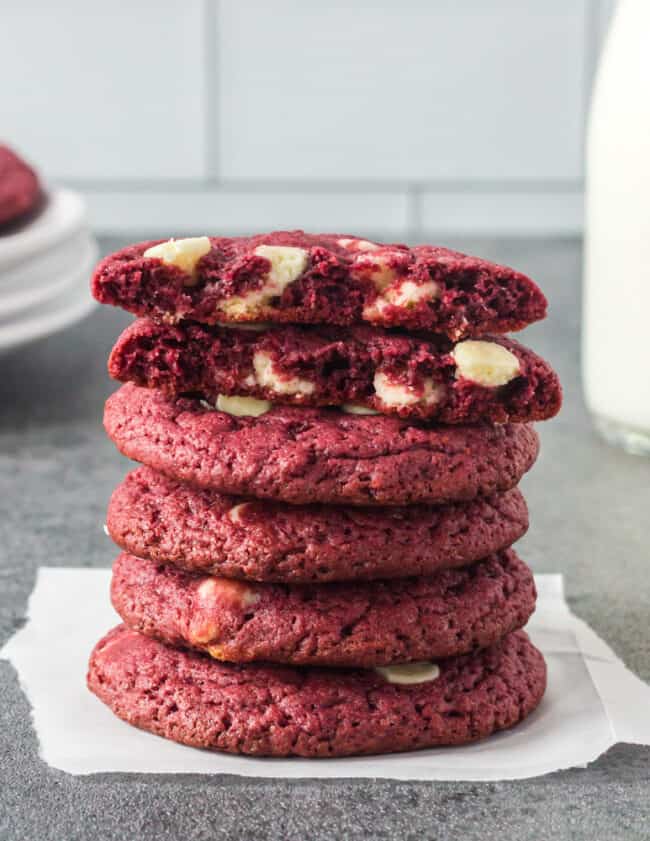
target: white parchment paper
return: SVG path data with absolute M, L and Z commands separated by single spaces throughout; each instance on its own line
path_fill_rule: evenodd
M 374 757 L 324 760 L 247 758 L 198 750 L 169 742 L 124 724 L 85 688 L 87 659 L 95 642 L 118 621 L 108 598 L 110 571 L 73 568 L 41 568 L 29 603 L 27 624 L 10 639 L 0 654 L 14 665 L 30 702 L 42 758 L 53 767 L 75 774 L 106 772 L 197 773 L 296 778 L 333 778 L 370 777 L 406 780 L 462 780 L 489 781 L 530 777 L 569 767 L 586 765 L 618 741 L 650 744 L 650 688 L 631 673 L 595 633 L 569 611 L 563 595 L 561 575 L 536 576 L 539 595 L 537 610 L 528 628 L 532 639 L 545 655 L 549 669 L 549 689 L 539 709 L 519 727 L 474 745 Z

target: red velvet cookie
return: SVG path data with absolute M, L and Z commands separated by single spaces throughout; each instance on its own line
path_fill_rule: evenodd
M 190 746 L 249 755 L 323 757 L 385 753 L 472 742 L 517 724 L 532 712 L 542 699 L 546 685 L 546 667 L 542 656 L 522 631 L 513 633 L 494 646 L 472 654 L 440 661 L 438 677 L 410 685 L 392 683 L 375 670 L 342 670 L 254 664 L 238 665 L 219 663 L 201 654 L 173 648 L 119 625 L 96 645 L 89 662 L 88 687 L 120 718 L 137 727 Z
M 381 579 L 431 574 L 441 569 L 463 566 L 511 545 L 525 533 L 529 524 L 526 504 L 518 488 L 473 501 L 436 506 L 381 507 L 367 508 L 324 505 L 298 506 L 221 495 L 213 491 L 191 487 L 143 466 L 129 474 L 113 493 L 107 513 L 107 529 L 115 542 L 130 553 L 191 571 L 219 574 L 229 578 L 298 583 Z
M 277 406 L 259 417 L 238 417 L 206 407 L 198 399 L 170 399 L 158 392 L 126 384 L 106 402 L 104 422 L 107 433 L 124 455 L 180 480 L 228 494 L 280 500 L 297 504 L 311 503 L 404 505 L 418 502 L 431 503 L 470 499 L 513 488 L 534 462 L 538 451 L 538 438 L 532 427 L 524 425 L 421 427 L 390 416 L 363 417 L 330 410 Z
M 534 611 L 536 594 L 532 573 L 511 549 L 462 569 L 445 570 L 433 576 L 361 583 L 293 585 L 243 582 L 214 576 L 199 576 L 123 553 L 114 562 L 111 590 L 112 604 L 128 627 L 172 645 L 205 651 L 215 659 L 232 662 L 262 661 L 288 664 L 366 668 L 459 655 L 490 646 L 509 633 L 524 626 Z
M 128 327 L 119 338 L 109 359 L 109 374 L 118 380 L 161 390 L 171 396 L 194 392 L 214 403 L 220 394 L 249 396 L 278 403 L 309 406 L 365 407 L 386 414 L 450 423 L 499 422 L 527 422 L 546 419 L 556 414 L 562 401 L 558 377 L 544 360 L 513 340 L 490 336 L 454 344 L 444 339 L 433 340 L 371 328 L 307 327 L 284 326 L 260 332 L 188 323 L 171 327 L 142 318 Z
M 309 235 L 299 230 L 239 238 L 203 237 L 164 242 L 154 241 L 133 245 L 105 258 L 97 267 L 92 282 L 92 292 L 100 302 L 119 306 L 140 316 L 148 315 L 171 324 L 185 318 L 205 323 L 261 321 L 350 325 L 365 322 L 387 327 L 403 327 L 433 331 L 455 339 L 514 330 L 545 317 L 547 303 L 542 293 L 530 279 L 515 270 L 440 247 L 378 244 L 345 235 Z
M 6 146 L 0 145 L 0 227 L 7 227 L 11 225 L 18 224 L 35 211 L 42 201 L 43 196 L 38 177 L 32 168 Z

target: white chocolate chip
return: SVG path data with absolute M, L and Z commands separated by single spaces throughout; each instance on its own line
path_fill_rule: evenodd
M 237 606 L 248 607 L 258 602 L 261 597 L 258 592 L 238 581 L 214 577 L 207 577 L 199 586 L 197 592 L 202 607 L 211 607 L 221 602 L 228 602 Z
M 373 301 L 364 307 L 363 316 L 370 321 L 379 319 L 388 306 L 395 306 L 407 309 L 416 306 L 421 300 L 434 300 L 440 293 L 439 286 L 433 281 L 429 281 L 422 284 L 417 284 L 409 280 L 405 280 L 401 284 L 387 288 Z
M 284 379 L 278 375 L 273 366 L 273 362 L 269 354 L 262 351 L 257 351 L 253 357 L 253 365 L 255 372 L 255 376 L 257 383 L 261 386 L 272 390 L 278 394 L 293 395 L 297 394 L 306 395 L 312 394 L 315 388 L 314 383 L 297 377 L 293 377 L 289 379 Z
M 240 609 L 249 607 L 260 600 L 261 595 L 252 588 L 245 585 L 241 582 L 212 576 L 204 579 L 199 585 L 196 592 L 197 598 L 197 603 L 190 629 L 190 638 L 193 643 L 204 644 L 214 640 L 220 636 L 221 630 L 219 619 L 222 611 L 225 607 Z
M 304 249 L 296 247 L 276 245 L 260 245 L 255 250 L 255 254 L 270 261 L 271 267 L 268 277 L 270 283 L 276 287 L 278 291 L 273 294 L 279 294 L 302 274 L 307 266 L 308 252 Z
M 237 417 L 246 417 L 244 416 L 258 417 L 269 411 L 272 407 L 271 402 L 250 397 L 219 395 L 216 404 L 216 408 L 221 411 Z
M 434 383 L 431 378 L 426 378 L 423 383 L 423 388 L 421 393 L 409 386 L 391 381 L 385 373 L 377 372 L 374 378 L 374 386 L 376 394 L 387 407 L 404 407 L 420 403 L 429 406 L 434 405 L 440 401 L 444 395 L 445 390 L 443 385 Z
M 260 308 L 264 306 L 268 299 L 265 293 L 265 286 L 260 289 L 254 289 L 245 294 L 240 296 L 236 296 L 220 301 L 219 306 L 220 311 L 234 317 L 245 316 L 255 312 Z
M 418 395 L 406 385 L 398 383 L 392 383 L 385 374 L 379 372 L 374 375 L 374 387 L 377 395 L 386 406 L 407 406 L 418 402 Z
M 281 296 L 285 289 L 303 273 L 307 266 L 308 258 L 308 251 L 301 248 L 277 245 L 260 245 L 254 251 L 255 255 L 267 259 L 271 264 L 271 268 L 261 288 L 253 289 L 242 295 L 223 300 L 220 304 L 221 310 L 233 316 L 250 314 L 267 305 L 271 299 Z
M 391 304 L 400 307 L 408 307 L 413 306 L 423 300 L 431 300 L 437 297 L 439 293 L 439 286 L 433 281 L 426 282 L 422 284 L 417 284 L 412 281 L 408 280 L 393 289 L 388 290 L 385 296 L 386 301 Z
M 186 281 L 186 285 L 192 285 L 197 264 L 200 258 L 208 254 L 211 248 L 210 239 L 206 236 L 175 240 L 171 239 L 145 250 L 143 256 L 147 258 L 157 258 L 166 264 L 175 266 L 188 274 L 191 278 Z
M 110 533 L 109 531 L 106 523 L 104 523 L 103 526 L 103 530 L 104 534 L 108 537 L 110 537 Z
M 228 519 L 232 522 L 239 525 L 242 521 L 242 514 L 250 505 L 250 503 L 240 503 L 231 508 L 227 514 Z
M 199 586 L 198 591 L 198 595 L 201 602 L 213 602 L 216 592 L 216 579 L 210 578 L 206 578 Z
M 380 414 L 378 411 L 368 407 L 356 404 L 346 403 L 341 406 L 342 411 L 346 413 L 358 415 L 376 415 Z
M 520 371 L 520 363 L 516 356 L 506 348 L 493 342 L 474 340 L 467 340 L 457 344 L 451 354 L 455 361 L 457 366 L 456 376 L 486 387 L 498 387 L 506 384 L 519 375 Z
M 371 251 L 378 250 L 380 246 L 367 240 L 348 238 L 342 238 L 337 241 L 340 246 L 347 249 L 358 251 Z
M 372 281 L 379 293 L 383 293 L 392 282 L 396 279 L 397 275 L 394 268 L 389 265 L 385 255 L 381 255 L 363 254 L 356 258 L 355 263 L 354 274 L 363 277 L 369 277 Z
M 415 662 L 406 664 L 383 667 L 376 667 L 375 671 L 384 677 L 389 683 L 401 685 L 409 685 L 422 683 L 432 681 L 438 678 L 440 674 L 440 670 L 438 664 L 427 662 Z

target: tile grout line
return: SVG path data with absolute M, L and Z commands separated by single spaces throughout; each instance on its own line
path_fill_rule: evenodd
M 204 178 L 188 179 L 153 178 L 149 179 L 100 179 L 71 177 L 59 179 L 65 184 L 74 188 L 105 193 L 116 192 L 169 193 L 189 192 L 204 193 L 230 190 L 241 193 L 264 193 L 277 192 L 300 193 L 316 192 L 329 193 L 349 193 L 354 192 L 371 195 L 381 192 L 407 193 L 412 189 L 420 196 L 424 191 L 447 192 L 457 194 L 487 195 L 493 193 L 522 194 L 548 194 L 563 193 L 570 194 L 582 191 L 584 185 L 582 176 L 577 178 L 497 180 L 422 180 L 417 182 L 368 180 L 271 179 Z
M 204 113 L 204 176 L 201 183 L 207 184 L 213 179 L 218 178 L 220 167 L 219 131 L 220 79 L 219 57 L 220 53 L 218 41 L 219 25 L 219 0 L 203 0 L 203 7 L 202 11 L 204 30 L 203 39 L 204 57 L 203 61 L 204 83 L 203 99 Z

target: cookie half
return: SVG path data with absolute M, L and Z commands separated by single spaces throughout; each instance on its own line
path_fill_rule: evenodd
M 214 410 L 197 399 L 170 399 L 158 392 L 125 384 L 107 400 L 103 421 L 108 435 L 124 455 L 180 480 L 228 494 L 280 500 L 297 504 L 309 503 L 406 505 L 418 502 L 435 503 L 472 498 L 510 489 L 534 463 L 540 445 L 534 429 L 527 425 L 421 427 L 390 416 L 356 417 L 332 410 L 276 406 L 260 417 L 241 417 Z
M 557 375 L 544 360 L 514 340 L 493 336 L 458 343 L 365 327 L 344 328 L 283 326 L 259 332 L 189 323 L 173 326 L 140 318 L 121 334 L 109 358 L 109 373 L 117 380 L 160 390 L 171 396 L 194 392 L 214 403 L 220 395 L 241 395 L 277 403 L 305 406 L 337 406 L 350 413 L 365 408 L 406 418 L 435 420 L 443 423 L 526 422 L 548 419 L 560 410 L 561 391 Z
M 534 611 L 536 594 L 532 572 L 511 549 L 465 568 L 440 572 L 434 576 L 359 583 L 304 585 L 267 584 L 244 582 L 213 576 L 198 576 L 123 552 L 114 562 L 111 590 L 112 604 L 127 626 L 169 644 L 204 651 L 217 660 L 368 668 L 465 654 L 492 645 L 507 634 L 524 626 Z
M 369 508 L 322 505 L 299 506 L 228 496 L 173 480 L 145 466 L 131 472 L 112 494 L 107 515 L 107 528 L 112 539 L 127 552 L 192 571 L 212 573 L 230 578 L 298 583 L 362 580 L 428 575 L 442 569 L 462 566 L 510 546 L 528 530 L 528 514 L 525 500 L 518 489 L 471 501 L 437 506 L 416 505 L 407 507 Z
M 370 324 L 433 331 L 454 339 L 515 330 L 545 317 L 547 302 L 540 290 L 528 277 L 512 269 L 441 247 L 376 243 L 346 235 L 310 235 L 298 230 L 242 238 L 198 237 L 180 240 L 142 242 L 106 257 L 95 270 L 91 291 L 100 302 L 115 305 L 141 316 L 147 315 L 170 324 L 187 319 L 209 324 L 268 321 L 278 323 Z
M 470 655 L 441 661 L 424 676 L 436 678 L 413 684 L 392 683 L 375 670 L 350 670 L 303 668 L 257 664 L 235 665 L 216 662 L 201 654 L 172 648 L 120 625 L 107 634 L 96 646 L 89 661 L 88 686 L 118 717 L 137 727 L 190 746 L 248 755 L 322 757 L 386 753 L 446 745 L 459 745 L 475 741 L 519 723 L 537 707 L 546 689 L 546 667 L 542 656 L 522 631 L 513 633 L 494 646 Z

